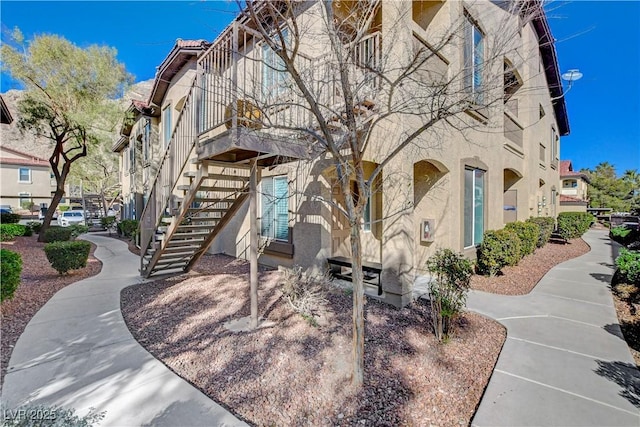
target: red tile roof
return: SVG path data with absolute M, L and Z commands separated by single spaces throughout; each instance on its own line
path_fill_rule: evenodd
M 44 166 L 48 167 L 50 165 L 48 160 L 26 153 L 19 151 L 9 147 L 3 146 L 1 150 L 7 151 L 25 158 L 0 157 L 0 164 L 24 165 L 25 166 Z
M 586 174 L 579 172 L 573 170 L 572 162 L 569 160 L 560 160 L 560 178 L 569 177 L 578 177 L 584 179 L 588 184 L 590 181 L 589 177 Z
M 586 204 L 588 202 L 586 201 L 575 197 L 564 195 L 560 195 L 560 203 L 582 203 Z

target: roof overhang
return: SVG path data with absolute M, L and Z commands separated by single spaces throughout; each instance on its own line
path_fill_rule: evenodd
M 559 134 L 564 137 L 570 133 L 570 129 L 563 89 L 560 73 L 558 67 L 557 55 L 553 38 L 546 16 L 542 8 L 541 2 L 537 1 L 540 11 L 536 13 L 532 21 L 533 27 L 537 35 L 546 78 L 555 114 L 559 129 Z
M 172 79 L 184 66 L 188 61 L 197 56 L 207 49 L 211 44 L 204 40 L 192 41 L 186 41 L 178 40 L 171 51 L 158 68 L 151 93 L 149 99 L 149 106 L 160 106 Z M 154 111 L 154 115 L 159 115 L 161 111 Z

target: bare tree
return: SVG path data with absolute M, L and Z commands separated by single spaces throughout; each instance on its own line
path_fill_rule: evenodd
M 492 108 L 504 108 L 505 100 L 524 83 L 514 72 L 528 55 L 517 43 L 515 36 L 527 22 L 541 12 L 541 4 L 532 2 L 477 2 L 464 7 L 457 1 L 457 16 L 428 27 L 429 40 L 411 34 L 408 23 L 412 20 L 412 3 L 396 1 L 330 1 L 316 2 L 247 0 L 243 13 L 251 28 L 261 38 L 262 56 L 246 55 L 245 60 L 261 62 L 263 75 L 254 77 L 257 83 L 238 88 L 245 103 L 237 107 L 246 127 L 308 139 L 310 152 L 328 157 L 335 169 L 339 189 L 344 196 L 344 205 L 334 205 L 348 220 L 352 260 L 353 302 L 353 384 L 361 386 L 364 375 L 364 279 L 362 269 L 362 249 L 361 226 L 368 197 L 380 189 L 384 169 L 397 161 L 401 153 L 439 150 L 444 138 L 453 134 L 463 139 L 467 132 L 481 127 L 491 133 Z M 447 2 L 425 2 L 424 20 L 429 21 Z M 492 24 L 490 39 L 480 33 L 474 20 L 479 14 Z M 399 218 L 410 209 L 410 204 L 397 204 L 385 214 L 385 218 Z M 365 168 L 366 161 L 372 161 L 376 166 L 371 172 Z M 408 198 L 397 185 L 398 198 Z M 504 62 L 508 52 L 512 62 Z M 386 173 L 383 180 L 392 179 Z

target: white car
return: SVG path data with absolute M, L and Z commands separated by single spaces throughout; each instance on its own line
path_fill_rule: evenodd
M 67 211 L 61 212 L 58 216 L 57 221 L 59 226 L 66 227 L 74 224 L 78 224 L 85 225 L 85 219 L 84 215 L 82 211 Z

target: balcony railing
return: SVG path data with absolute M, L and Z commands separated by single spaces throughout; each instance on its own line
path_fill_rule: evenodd
M 314 121 L 307 101 L 295 83 L 286 71 L 283 63 L 263 42 L 260 35 L 249 29 L 237 26 L 200 57 L 198 64 L 200 77 L 199 133 L 203 134 L 218 128 L 223 131 L 227 129 L 235 129 L 239 126 L 267 132 L 272 136 L 288 137 L 299 134 L 299 129 L 313 126 Z M 337 60 L 333 54 L 327 54 L 314 58 L 298 52 L 294 60 L 296 67 L 316 103 L 330 116 L 340 110 L 339 105 L 344 104 Z M 377 32 L 364 37 L 354 48 L 348 61 L 351 65 L 350 75 L 357 88 L 358 98 L 372 98 L 381 82 L 378 72 L 381 65 L 381 35 Z M 357 103 L 365 99 L 356 99 Z

